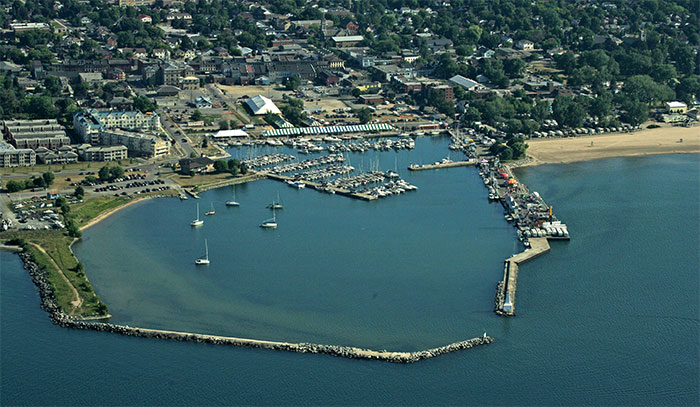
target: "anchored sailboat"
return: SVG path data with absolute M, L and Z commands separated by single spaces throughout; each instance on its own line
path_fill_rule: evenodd
M 232 200 L 230 200 L 226 201 L 226 206 L 240 206 L 240 203 L 236 201 L 235 188 L 235 186 L 234 185 L 233 192 L 233 196 Z
M 277 227 L 276 217 L 274 207 L 273 210 L 273 217 L 270 219 L 263 221 L 260 225 L 261 228 L 268 229 L 276 229 Z
M 193 226 L 194 227 L 203 225 L 204 221 L 199 218 L 199 205 L 197 202 L 197 206 L 196 219 L 191 222 L 191 226 Z
M 272 209 L 283 209 L 283 207 L 280 201 L 279 194 L 278 192 L 277 197 L 277 199 L 267 206 L 267 208 Z
M 208 257 L 208 248 L 207 241 L 205 238 L 205 257 L 196 259 L 195 262 L 196 265 L 209 265 L 210 263 L 210 261 Z

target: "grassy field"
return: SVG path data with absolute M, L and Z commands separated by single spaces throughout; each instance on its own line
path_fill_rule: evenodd
M 93 288 L 86 275 L 78 266 L 78 261 L 69 248 L 73 238 L 58 230 L 47 230 L 37 231 L 25 230 L 23 231 L 8 231 L 0 233 L 0 240 L 4 241 L 15 238 L 20 238 L 29 243 L 33 243 L 43 248 L 53 261 L 59 266 L 66 278 L 70 281 L 70 285 L 64 280 L 60 273 L 46 255 L 31 245 L 27 245 L 26 249 L 31 253 L 35 260 L 47 273 L 48 279 L 52 286 L 58 305 L 68 314 L 85 317 L 106 315 L 107 308 L 95 293 Z M 70 286 L 71 285 L 76 289 L 82 301 L 82 305 L 74 310 L 71 301 L 75 300 L 74 294 Z
M 105 212 L 120 206 L 132 200 L 132 197 L 122 196 L 118 197 L 110 196 L 101 196 L 85 200 L 82 203 L 78 203 L 71 206 L 71 214 L 78 228 L 82 227 L 92 219 Z
M 78 170 L 85 171 L 96 172 L 106 163 L 100 162 L 78 162 L 69 164 L 57 165 L 58 164 L 51 165 L 39 164 L 34 166 L 26 167 L 0 168 L 0 175 L 5 174 L 12 174 L 16 175 L 25 174 L 40 174 L 46 172 L 53 172 L 58 179 L 62 171 L 73 171 Z M 111 162 L 108 164 L 117 164 L 123 167 L 138 163 L 137 160 L 126 159 L 121 161 Z

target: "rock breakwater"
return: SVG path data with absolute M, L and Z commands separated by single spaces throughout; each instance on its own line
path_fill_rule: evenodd
M 494 339 L 486 335 L 426 350 L 411 352 L 401 352 L 377 351 L 346 346 L 314 344 L 310 343 L 292 343 L 239 338 L 193 333 L 161 330 L 133 327 L 102 322 L 95 322 L 77 319 L 64 313 L 57 304 L 51 287 L 47 279 L 46 274 L 33 260 L 29 254 L 22 251 L 19 255 L 39 291 L 41 299 L 41 306 L 48 314 L 54 324 L 67 328 L 82 329 L 113 333 L 130 336 L 222 345 L 266 349 L 304 353 L 314 353 L 356 359 L 378 360 L 396 363 L 411 363 L 449 353 L 491 343 Z

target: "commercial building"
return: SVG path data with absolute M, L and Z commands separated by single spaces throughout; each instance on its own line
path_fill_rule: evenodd
M 93 144 L 93 145 L 100 144 L 100 131 L 110 129 L 123 129 L 135 131 L 152 131 L 157 132 L 161 131 L 161 123 L 158 114 L 150 112 L 146 113 L 142 113 L 139 111 L 100 111 L 92 109 L 76 113 L 73 121 L 74 127 L 82 142 Z
M 352 36 L 335 36 L 331 38 L 335 46 L 340 48 L 349 47 L 354 47 L 360 42 L 364 40 L 363 36 L 359 35 L 354 35 Z
M 49 149 L 57 149 L 65 145 L 70 144 L 70 139 L 67 135 L 63 126 L 59 125 L 55 119 L 42 119 L 38 120 L 7 120 L 2 122 L 2 129 L 5 139 L 15 147 L 19 149 L 28 148 L 35 149 L 41 147 L 45 147 Z
M 18 167 L 27 166 L 32 166 L 36 164 L 36 154 L 34 150 L 30 149 L 18 149 L 6 142 L 0 141 L 0 168 Z
M 126 147 L 130 156 L 145 156 L 157 158 L 169 155 L 170 151 L 170 142 L 162 139 L 155 135 L 125 131 L 113 129 L 109 129 L 101 131 L 100 136 L 100 144 L 107 146 L 116 146 L 121 145 Z

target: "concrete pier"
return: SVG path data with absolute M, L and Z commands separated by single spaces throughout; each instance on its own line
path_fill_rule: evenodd
M 509 316 L 515 315 L 515 303 L 519 265 L 534 258 L 550 251 L 550 247 L 547 238 L 530 238 L 531 247 L 522 252 L 510 257 L 504 261 L 504 273 L 503 280 L 498 283 L 496 297 L 495 312 L 500 315 Z
M 477 164 L 477 161 L 473 159 L 469 160 L 463 161 L 455 161 L 451 162 L 430 164 L 422 165 L 414 165 L 408 166 L 408 169 L 412 171 L 431 170 L 435 169 L 448 168 L 468 166 L 473 166 Z

